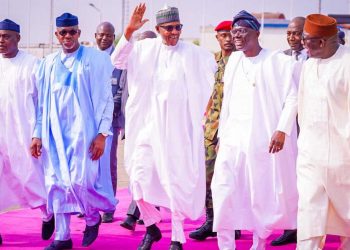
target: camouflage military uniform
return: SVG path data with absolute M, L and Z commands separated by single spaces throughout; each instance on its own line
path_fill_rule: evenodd
M 214 171 L 214 167 L 217 154 L 216 153 L 215 148 L 218 142 L 217 135 L 219 123 L 219 118 L 222 104 L 223 94 L 223 77 L 226 64 L 228 60 L 228 57 L 223 58 L 221 52 L 218 52 L 214 54 L 218 65 L 218 69 L 215 75 L 215 82 L 213 92 L 209 100 L 206 111 L 204 134 L 205 151 L 206 167 L 206 208 L 213 208 L 212 199 L 212 194 L 210 186 Z

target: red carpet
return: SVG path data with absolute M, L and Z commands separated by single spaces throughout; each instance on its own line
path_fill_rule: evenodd
M 130 201 L 130 197 L 127 190 L 123 189 L 118 191 L 118 196 L 121 203 L 118 204 L 114 222 L 110 224 L 102 224 L 100 228 L 100 234 L 96 241 L 88 248 L 81 247 L 82 233 L 85 227 L 85 221 L 72 215 L 71 231 L 74 249 L 90 249 L 103 250 L 107 249 L 130 250 L 135 250 L 144 235 L 145 230 L 143 225 L 137 225 L 135 232 L 129 231 L 119 226 L 120 222 L 124 219 L 127 207 Z M 0 232 L 3 238 L 3 244 L 0 248 L 2 250 L 8 249 L 11 250 L 27 249 L 35 250 L 42 249 L 50 243 L 50 241 L 41 241 L 41 227 L 40 212 L 37 210 L 21 210 L 2 214 L 0 216 Z M 188 238 L 189 232 L 200 226 L 204 218 L 197 221 L 186 221 L 185 225 L 187 241 L 183 248 L 186 250 L 218 250 L 216 239 L 212 238 L 203 242 L 197 242 Z M 160 225 L 163 234 L 163 238 L 159 242 L 154 244 L 152 249 L 157 250 L 167 250 L 169 247 L 171 234 L 170 217 L 168 213 L 162 211 L 163 219 Z M 237 241 L 237 250 L 248 250 L 252 243 L 252 238 L 250 232 L 243 232 L 242 238 Z M 339 241 L 337 237 L 332 236 L 327 238 L 327 245 L 324 250 L 336 250 Z M 284 247 L 274 247 L 268 246 L 267 250 L 290 250 L 295 249 L 295 243 Z M 277 232 L 269 238 L 269 242 L 276 237 L 281 232 Z

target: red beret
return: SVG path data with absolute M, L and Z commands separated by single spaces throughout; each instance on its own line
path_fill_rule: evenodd
M 330 37 L 337 34 L 338 32 L 336 20 L 334 18 L 320 14 L 312 14 L 307 16 L 305 22 L 304 27 L 304 31 L 309 34 L 313 36 Z
M 232 21 L 223 21 L 221 22 L 216 26 L 215 31 L 219 31 L 224 30 L 230 31 L 232 27 Z

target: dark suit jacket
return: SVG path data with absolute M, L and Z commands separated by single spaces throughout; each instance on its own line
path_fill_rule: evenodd
M 288 49 L 282 52 L 287 55 L 292 56 L 292 50 L 290 49 Z
M 124 128 L 125 124 L 125 119 L 124 114 L 122 111 L 122 94 L 124 90 L 124 84 L 121 84 L 121 78 L 123 71 L 119 69 L 115 68 L 112 73 L 111 81 L 112 85 L 112 91 L 114 102 L 114 106 L 113 119 L 112 126 L 115 127 L 120 128 Z M 110 56 L 113 52 L 115 48 L 113 47 L 110 53 Z

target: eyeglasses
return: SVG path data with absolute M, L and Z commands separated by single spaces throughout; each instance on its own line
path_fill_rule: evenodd
M 303 34 L 302 33 L 302 37 L 301 39 L 303 42 L 304 43 L 311 41 L 310 42 L 317 40 L 321 40 L 325 38 L 319 37 L 307 37 Z
M 62 36 L 66 36 L 68 34 L 72 36 L 76 35 L 78 32 L 78 30 L 74 29 L 70 30 L 66 30 L 64 29 L 58 32 L 58 34 Z
M 244 28 L 235 28 L 237 29 L 233 29 L 232 28 L 231 33 L 233 36 L 237 36 L 238 34 L 243 35 L 247 34 L 248 33 L 248 29 Z
M 163 26 L 158 26 L 164 29 L 168 32 L 172 32 L 175 28 L 176 31 L 181 31 L 183 26 L 183 24 L 179 24 L 175 25 L 171 25 Z

